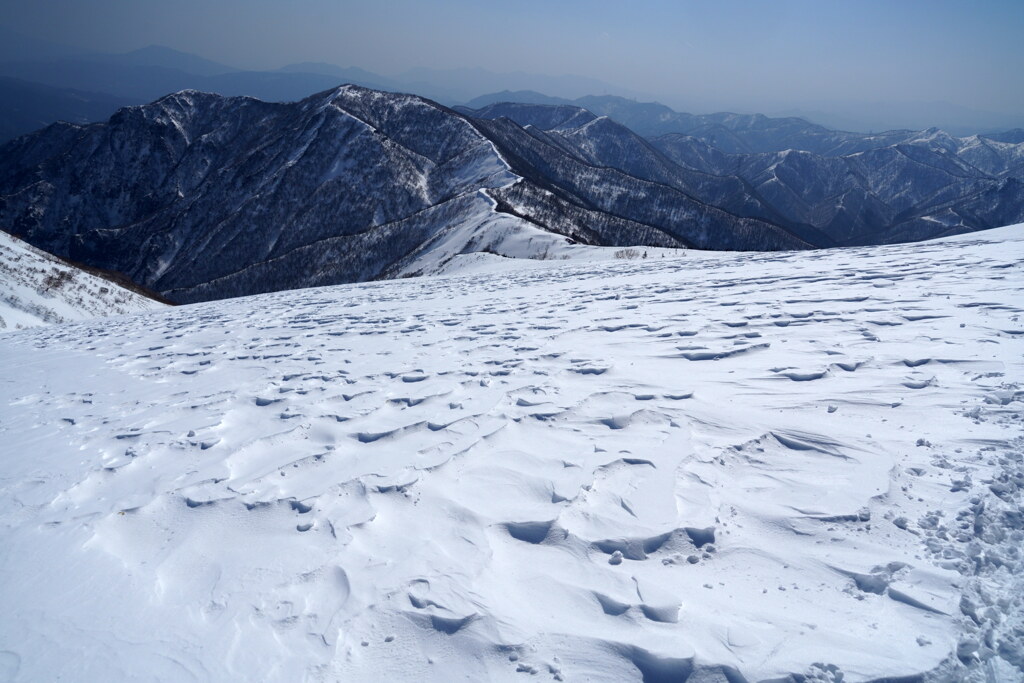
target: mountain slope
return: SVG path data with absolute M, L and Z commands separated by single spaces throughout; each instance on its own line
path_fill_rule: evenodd
M 536 73 L 518 72 L 496 73 L 479 67 L 442 69 L 417 67 L 395 76 L 395 80 L 405 83 L 415 91 L 429 97 L 437 97 L 448 103 L 466 102 L 483 92 L 499 90 L 557 92 L 574 98 L 588 93 L 616 90 L 628 95 L 623 89 L 597 79 L 583 76 L 563 75 L 556 76 Z
M 936 129 L 900 133 L 897 144 L 878 146 L 884 137 L 846 140 L 844 148 L 863 150 L 848 154 L 821 154 L 793 150 L 735 155 L 692 135 L 672 134 L 645 139 L 612 119 L 572 105 L 540 105 L 502 102 L 464 113 L 484 120 L 508 119 L 543 132 L 548 142 L 594 165 L 620 169 L 636 177 L 670 186 L 703 202 L 737 215 L 769 222 L 818 247 L 920 240 L 997 226 L 1024 220 L 1024 199 L 1019 182 L 1024 179 L 1024 146 L 983 137 L 954 138 Z M 751 117 L 743 119 L 748 140 L 760 124 L 764 135 L 776 141 L 766 148 L 788 139 L 780 130 L 785 121 Z
M 665 136 L 650 140 L 654 146 L 678 163 L 709 173 L 738 177 L 750 185 L 763 202 L 775 210 L 779 224 L 798 223 L 809 224 L 831 236 L 839 244 L 862 244 L 923 239 L 1004 225 L 1024 219 L 1024 196 L 1018 189 L 1024 174 L 1024 145 L 1003 143 L 979 137 L 953 138 L 935 129 L 915 134 L 899 144 L 841 156 L 824 156 L 802 151 L 749 155 L 724 155 L 711 150 L 698 140 L 682 136 Z M 997 202 L 979 203 L 980 196 L 999 197 Z
M 531 186 L 521 184 L 493 190 L 491 194 L 518 215 L 528 215 L 552 231 L 565 233 L 592 244 L 621 245 L 635 243 L 673 247 L 672 238 L 682 245 L 706 249 L 791 249 L 811 246 L 800 235 L 758 218 L 741 217 L 713 206 L 682 189 L 643 177 L 638 177 L 614 167 L 593 164 L 537 131 L 523 128 L 507 119 L 491 120 L 480 119 L 477 124 L 496 144 L 520 175 L 534 181 Z M 588 240 L 542 217 L 548 212 L 546 197 L 533 192 L 534 186 L 551 191 L 554 201 L 565 198 L 563 223 L 584 226 L 596 236 Z M 651 233 L 638 242 L 622 225 L 607 226 L 601 216 L 611 216 L 646 226 Z M 597 215 L 577 215 L 576 211 L 598 211 Z
M 43 325 L 159 309 L 165 305 L 141 294 L 127 289 L 111 281 L 86 272 L 32 247 L 18 239 L 0 231 L 0 332 Z
M 0 335 L 0 604 L 0 666 L 13 680 L 510 681 L 918 681 L 922 683 L 1016 681 L 1024 674 L 1024 556 L 1021 552 L 1024 481 L 1024 328 L 1024 225 L 945 240 L 908 245 L 782 253 L 675 252 L 675 257 L 572 263 L 512 262 L 464 277 L 424 278 L 296 291 L 170 309 L 140 316 Z
M 541 104 L 550 105 L 575 105 L 574 101 L 563 98 L 553 97 L 531 90 L 512 91 L 506 90 L 476 97 L 466 102 L 462 105 L 465 109 L 472 110 L 479 109 L 493 104 L 506 103 Z
M 596 167 L 513 123 L 471 120 L 428 100 L 346 86 L 291 104 L 273 104 L 245 98 L 225 98 L 188 90 L 150 104 L 122 110 L 106 124 L 83 127 L 57 125 L 0 147 L 0 226 L 55 254 L 116 271 L 182 302 L 415 273 L 463 250 L 479 251 L 496 246 L 493 236 L 478 233 L 502 212 L 503 240 L 509 231 L 537 236 L 536 255 L 567 239 L 597 245 L 699 246 L 705 248 L 804 248 L 807 242 L 775 225 L 710 206 L 677 189 L 614 169 Z M 462 245 L 437 237 L 446 231 L 466 236 Z M 444 244 L 447 255 L 423 253 L 429 244 Z

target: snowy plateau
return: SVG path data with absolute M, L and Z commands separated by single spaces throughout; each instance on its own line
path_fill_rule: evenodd
M 281 292 L 0 334 L 0 681 L 139 681 L 715 681 L 1018 681 L 1024 679 L 1024 276 L 1024 224 L 922 243 L 827 250 L 738 253 L 584 248 L 578 260 L 519 261 L 484 253 L 454 256 L 446 275 Z

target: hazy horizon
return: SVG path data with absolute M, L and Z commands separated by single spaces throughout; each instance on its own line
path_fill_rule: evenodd
M 570 75 L 607 83 L 607 93 L 660 101 L 680 110 L 812 114 L 841 118 L 845 110 L 855 121 L 888 109 L 928 112 L 928 106 L 996 115 L 1024 123 L 1024 88 L 1014 85 L 1024 68 L 1024 3 L 992 0 L 968 5 L 947 0 L 891 2 L 871 0 L 841 5 L 800 0 L 728 0 L 712 4 L 647 1 L 627 7 L 618 2 L 570 0 L 551 4 L 525 0 L 508 9 L 457 0 L 429 4 L 407 0 L 379 3 L 306 0 L 288 4 L 266 0 L 225 0 L 215 3 L 185 0 L 172 4 L 143 0 L 42 0 L 0 8 L 0 24 L 26 36 L 99 52 L 125 52 L 151 45 L 163 45 L 243 69 L 273 69 L 299 62 L 324 62 L 394 77 L 412 69 L 483 69 L 497 74 L 520 72 L 550 76 Z

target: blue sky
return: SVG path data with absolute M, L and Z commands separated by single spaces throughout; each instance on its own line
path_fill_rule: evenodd
M 340 0 L 37 0 L 0 4 L 0 24 L 36 37 L 107 51 L 124 51 L 152 44 L 166 45 L 245 68 L 271 68 L 298 61 L 324 61 L 392 75 L 417 65 L 435 68 L 480 67 L 494 71 L 521 71 L 588 76 L 677 103 L 690 101 L 699 107 L 772 110 L 824 101 L 942 101 L 981 110 L 1024 114 L 1024 0 L 708 0 L 694 1 L 518 0 L 514 2 L 385 0 L 374 2 Z

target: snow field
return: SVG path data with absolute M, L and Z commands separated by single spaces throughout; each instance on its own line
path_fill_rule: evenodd
M 757 681 L 801 674 L 815 680 L 865 681 L 925 674 L 927 680 L 1018 680 L 1022 674 L 1024 412 L 1023 229 L 1014 227 L 920 244 L 800 253 L 698 253 L 662 258 L 510 264 L 495 257 L 468 259 L 472 274 L 286 292 L 0 336 L 0 531 L 1 673 L 10 680 L 632 680 Z

